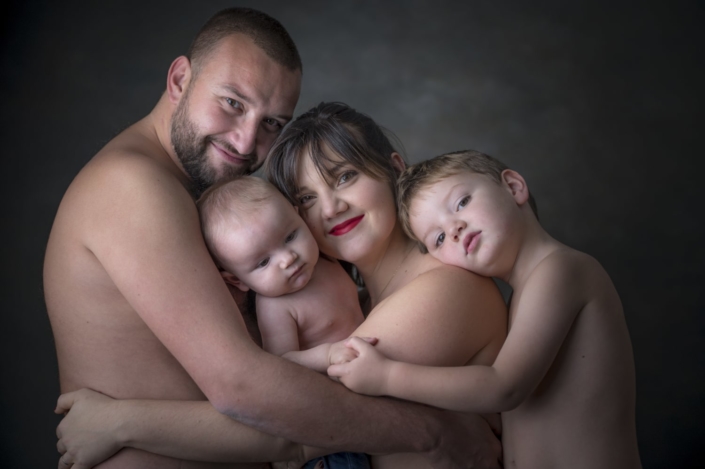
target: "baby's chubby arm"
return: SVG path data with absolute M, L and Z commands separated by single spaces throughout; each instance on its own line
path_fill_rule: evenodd
M 342 341 L 334 343 L 326 343 L 301 351 L 298 336 L 298 325 L 292 313 L 279 298 L 270 298 L 257 296 L 257 315 L 259 328 L 262 336 L 263 348 L 268 352 L 274 354 L 318 372 L 325 373 L 330 364 L 338 364 L 348 362 L 357 356 L 356 352 L 351 348 L 345 346 Z M 372 344 L 376 343 L 376 339 L 366 338 Z
M 493 366 L 433 367 L 415 365 L 387 359 L 374 348 L 352 337 L 346 344 L 358 353 L 358 357 L 349 363 L 329 367 L 328 374 L 337 378 L 353 391 L 371 395 L 386 395 L 423 403 L 450 410 L 481 413 L 502 412 L 515 408 L 525 400 L 541 381 L 555 358 L 578 313 L 585 306 L 584 281 L 580 264 L 569 255 L 568 259 L 554 254 L 536 267 L 521 290 L 521 294 L 515 298 L 515 315 L 509 334 Z

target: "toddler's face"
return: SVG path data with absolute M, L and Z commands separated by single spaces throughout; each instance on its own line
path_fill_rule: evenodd
M 447 265 L 454 265 L 487 276 L 498 276 L 498 272 L 506 268 L 505 261 L 515 254 L 512 240 L 517 239 L 518 222 L 520 211 L 509 187 L 504 183 L 497 183 L 485 175 L 468 172 L 463 172 L 444 179 L 421 190 L 412 201 L 409 212 L 411 229 L 415 235 L 426 247 L 431 255 Z
M 274 297 L 298 291 L 306 285 L 311 277 L 319 255 L 318 247 L 309 229 L 293 207 L 282 196 L 272 198 L 251 214 L 242 217 L 240 222 L 233 222 L 231 227 L 226 227 L 227 234 L 223 238 L 219 250 L 222 254 L 221 262 L 225 268 L 247 286 L 259 294 L 269 297 Z

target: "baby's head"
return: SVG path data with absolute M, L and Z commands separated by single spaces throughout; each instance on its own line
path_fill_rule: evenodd
M 318 247 L 310 231 L 295 209 L 273 185 L 257 177 L 245 176 L 216 184 L 203 193 L 198 202 L 202 228 L 206 244 L 226 281 L 244 291 L 251 289 L 264 296 L 274 297 L 298 291 L 306 285 L 311 277 L 319 255 Z
M 413 239 L 420 243 L 422 251 L 426 251 L 446 264 L 455 265 L 481 274 L 497 276 L 496 270 L 507 266 L 501 259 L 515 255 L 521 235 L 523 219 L 527 216 L 538 219 L 536 205 L 523 178 L 498 160 L 476 151 L 466 150 L 442 155 L 406 168 L 399 180 L 398 195 L 399 215 L 405 232 Z

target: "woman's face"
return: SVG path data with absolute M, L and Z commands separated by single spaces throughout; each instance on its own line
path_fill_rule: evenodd
M 334 258 L 354 263 L 375 256 L 381 256 L 386 248 L 387 242 L 397 220 L 396 209 L 391 189 L 386 181 L 373 179 L 335 155 L 329 155 L 343 164 L 334 169 L 330 178 L 320 175 L 309 155 L 306 151 L 299 161 L 298 199 L 301 207 L 301 215 L 310 229 L 322 252 Z

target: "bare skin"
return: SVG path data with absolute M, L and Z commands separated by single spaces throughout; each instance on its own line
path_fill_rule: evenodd
M 265 432 L 313 446 L 369 452 L 424 451 L 437 467 L 458 467 L 484 460 L 490 468 L 493 454 L 479 424 L 418 406 L 357 396 L 327 378 L 261 350 L 252 342 L 234 301 L 212 261 L 203 242 L 189 178 L 174 151 L 170 134 L 172 118 L 182 100 L 189 103 L 186 113 L 200 134 L 215 136 L 206 146 L 207 164 L 217 177 L 251 169 L 264 157 L 281 124 L 290 119 L 298 97 L 300 74 L 276 64 L 246 37 L 235 34 L 221 41 L 196 78 L 186 57 L 176 58 L 169 71 L 166 91 L 151 114 L 116 137 L 87 164 L 68 189 L 58 211 L 47 248 L 44 275 L 46 302 L 56 342 L 62 392 L 88 387 L 117 398 L 208 399 L 211 404 L 194 402 L 194 409 L 231 424 L 229 438 L 237 438 L 242 427 L 216 413 L 209 407 Z M 190 463 L 126 448 L 99 467 L 148 467 L 161 468 L 185 467 Z M 60 467 L 87 468 L 71 450 L 61 457 Z M 480 446 L 470 450 L 459 443 L 468 436 Z M 203 422 L 200 414 L 194 413 L 195 422 Z M 59 449 L 68 449 L 60 438 Z M 192 467 L 209 467 L 195 462 Z
M 343 362 L 342 358 L 336 360 L 331 357 L 331 343 L 338 342 L 348 337 L 364 320 L 358 301 L 357 289 L 352 281 L 337 261 L 331 261 L 322 256 L 318 260 L 311 279 L 304 289 L 289 295 L 274 298 L 258 297 L 257 306 L 258 323 L 261 331 L 265 350 L 319 372 L 325 372 L 330 364 Z M 339 352 L 345 354 L 353 352 L 346 347 L 341 346 Z
M 411 226 L 432 255 L 450 264 L 503 278 L 514 288 L 509 317 L 510 331 L 506 341 L 493 365 L 449 368 L 424 367 L 387 359 L 376 349 L 362 341 L 353 339 L 348 343 L 359 355 L 349 363 L 331 367 L 329 374 L 336 376 L 351 389 L 370 395 L 389 395 L 457 411 L 478 412 L 503 412 L 503 439 L 505 467 L 534 469 L 550 467 L 601 468 L 640 468 L 635 429 L 634 367 L 630 341 L 619 297 L 606 272 L 593 258 L 558 243 L 541 228 L 528 205 L 528 189 L 522 177 L 511 170 L 504 170 L 501 184 L 482 175 L 466 172 L 449 177 L 421 190 L 411 204 Z

